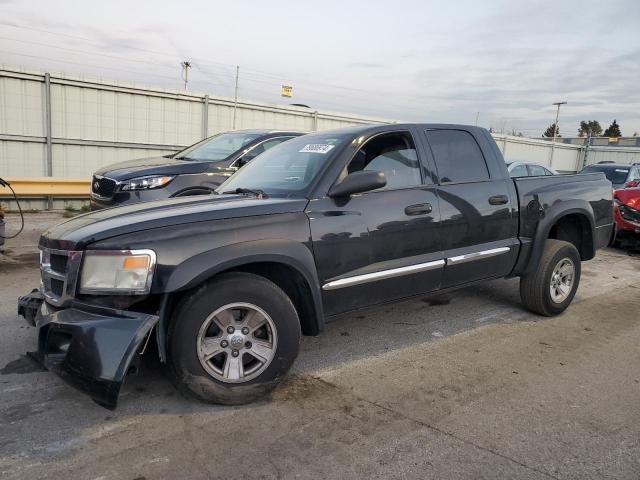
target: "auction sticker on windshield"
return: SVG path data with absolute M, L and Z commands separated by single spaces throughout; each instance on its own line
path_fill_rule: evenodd
M 305 152 L 325 154 L 335 147 L 335 145 L 325 144 L 307 144 L 298 152 Z

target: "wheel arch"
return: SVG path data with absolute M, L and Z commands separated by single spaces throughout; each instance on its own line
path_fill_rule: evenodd
M 578 250 L 582 261 L 591 260 L 595 255 L 595 226 L 593 209 L 588 201 L 574 200 L 576 201 L 563 202 L 551 207 L 544 212 L 544 216 L 539 220 L 533 240 L 531 253 L 523 273 L 524 275 L 533 271 L 540 260 L 547 240 L 552 239 L 563 240 L 573 244 Z
M 278 285 L 291 299 L 298 313 L 304 335 L 317 335 L 324 327 L 324 318 L 322 302 L 313 255 L 304 244 L 285 240 L 259 240 L 231 245 L 211 250 L 194 256 L 176 267 L 161 287 L 164 298 L 161 308 L 160 328 L 165 333 L 173 310 L 182 298 L 195 288 L 223 273 L 235 271 L 249 272 L 266 278 Z M 158 341 L 162 350 L 166 340 L 162 334 Z

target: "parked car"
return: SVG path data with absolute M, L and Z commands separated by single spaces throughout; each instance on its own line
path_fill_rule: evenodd
M 140 202 L 176 197 L 209 194 L 237 170 L 261 153 L 282 142 L 305 133 L 294 131 L 256 130 L 237 130 L 212 136 L 172 155 L 140 159 L 111 164 L 95 172 L 92 179 L 91 202 L 91 210 Z
M 629 186 L 625 188 L 618 189 L 613 192 L 614 204 L 614 216 L 615 224 L 611 243 L 614 245 L 619 245 L 627 243 L 637 244 L 640 240 L 640 180 L 632 180 L 627 182 Z
M 287 141 L 263 153 L 220 186 L 216 195 L 142 203 L 78 216 L 44 233 L 39 242 L 41 253 L 41 289 L 19 299 L 19 313 L 39 331 L 39 355 L 46 367 L 55 371 L 103 405 L 114 408 L 125 376 L 150 341 L 156 343 L 161 361 L 166 363 L 178 388 L 202 400 L 233 405 L 252 401 L 273 389 L 291 367 L 298 353 L 301 334 L 314 336 L 323 330 L 325 323 L 353 310 L 419 295 L 432 294 L 502 277 L 520 277 L 520 294 L 525 308 L 542 315 L 553 316 L 567 309 L 578 288 L 582 262 L 594 257 L 597 249 L 608 244 L 613 221 L 611 184 L 602 174 L 545 176 L 511 179 L 499 149 L 488 132 L 478 127 L 432 124 L 397 124 L 355 127 L 307 135 Z
M 551 168 L 538 163 L 514 161 L 506 161 L 507 167 L 510 177 L 514 178 L 521 177 L 534 176 L 557 175 L 558 173 Z
M 600 162 L 600 163 L 589 165 L 581 170 L 579 173 L 588 173 L 603 172 L 612 185 L 615 190 L 627 186 L 635 186 L 640 184 L 640 164 L 619 164 L 611 162 Z

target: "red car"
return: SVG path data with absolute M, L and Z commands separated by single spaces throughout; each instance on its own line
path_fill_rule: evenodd
M 625 188 L 616 189 L 613 193 L 614 201 L 614 211 L 615 227 L 612 238 L 612 244 L 618 244 L 625 240 L 636 242 L 640 242 L 640 181 L 630 181 L 625 184 Z

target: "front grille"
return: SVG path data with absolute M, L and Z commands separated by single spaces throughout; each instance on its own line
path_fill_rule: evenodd
M 53 278 L 51 280 L 50 278 L 51 293 L 57 297 L 62 297 L 64 293 L 64 281 Z
M 92 193 L 100 197 L 108 198 L 112 197 L 115 191 L 116 183 L 114 180 L 104 177 L 98 175 L 94 175 L 92 181 Z
M 42 292 L 48 302 L 55 306 L 62 306 L 75 296 L 76 284 L 82 257 L 82 251 L 68 251 L 48 249 L 42 248 L 40 257 L 41 285 Z
M 66 273 L 67 262 L 68 258 L 67 255 L 54 254 L 50 254 L 50 261 L 51 269 L 54 271 L 62 274 Z

